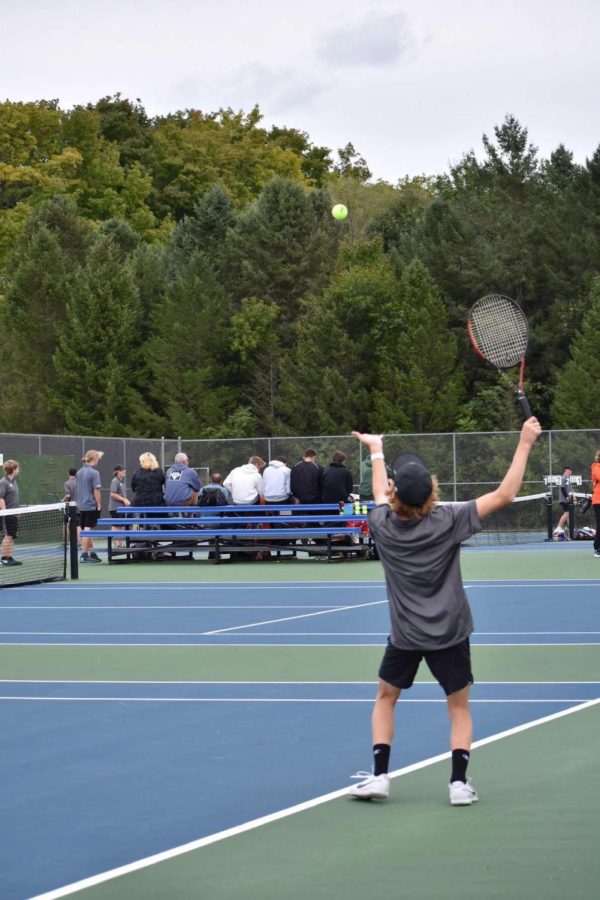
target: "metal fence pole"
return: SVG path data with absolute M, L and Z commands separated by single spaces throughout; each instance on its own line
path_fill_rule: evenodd
M 457 500 L 457 465 L 456 442 L 456 433 L 453 433 L 452 439 L 453 453 L 453 498 L 456 503 Z

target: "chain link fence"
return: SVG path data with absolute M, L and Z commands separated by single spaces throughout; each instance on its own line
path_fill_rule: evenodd
M 151 451 L 165 470 L 172 462 L 176 453 L 182 451 L 188 454 L 191 466 L 200 470 L 202 474 L 219 472 L 226 476 L 232 468 L 248 461 L 250 456 L 257 455 L 266 461 L 283 455 L 291 465 L 300 460 L 308 447 L 315 448 L 320 463 L 327 465 L 336 449 L 345 452 L 356 486 L 362 479 L 367 450 L 349 435 L 244 438 L 219 440 L 74 436 L 51 435 L 0 434 L 0 454 L 6 459 L 13 458 L 21 463 L 20 488 L 22 504 L 50 502 L 61 499 L 69 467 L 78 467 L 85 452 L 91 449 L 105 451 L 99 466 L 106 506 L 109 486 L 116 465 L 124 465 L 127 470 L 126 485 L 137 468 L 140 454 Z M 391 462 L 401 452 L 417 453 L 439 478 L 442 500 L 467 500 L 497 486 L 511 461 L 518 436 L 514 432 L 500 433 L 458 433 L 385 435 L 386 458 Z M 572 467 L 575 478 L 581 478 L 581 491 L 590 489 L 590 466 L 600 445 L 600 429 L 594 430 L 561 430 L 544 432 L 530 454 L 522 494 L 545 492 L 549 477 L 560 475 L 567 464 Z

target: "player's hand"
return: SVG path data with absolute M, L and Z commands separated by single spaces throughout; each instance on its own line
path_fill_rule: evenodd
M 541 425 L 540 424 L 536 417 L 532 416 L 524 422 L 521 432 L 521 439 L 530 446 L 531 446 L 535 443 L 542 431 Z
M 371 453 L 377 452 L 381 452 L 383 448 L 383 434 L 376 435 L 367 433 L 361 433 L 356 431 L 352 431 L 351 434 L 368 447 Z

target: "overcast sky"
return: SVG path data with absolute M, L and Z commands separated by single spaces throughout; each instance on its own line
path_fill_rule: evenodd
M 192 107 L 208 112 L 229 106 L 247 111 L 258 102 L 266 123 L 305 130 L 313 142 L 336 150 L 351 142 L 366 159 L 375 177 L 395 183 L 402 176 L 443 172 L 471 148 L 480 154 L 482 133 L 489 133 L 511 112 L 529 129 L 530 139 L 545 157 L 561 142 L 583 163 L 599 145 L 600 45 L 600 0 L 340 0 L 17 0 L 0 0 L 0 98 L 14 100 L 59 99 L 63 109 L 116 93 L 141 100 L 150 115 Z

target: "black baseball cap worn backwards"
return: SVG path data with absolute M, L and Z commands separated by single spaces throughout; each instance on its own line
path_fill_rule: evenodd
M 399 500 L 409 506 L 417 507 L 422 506 L 431 494 L 433 487 L 431 474 L 419 457 L 410 453 L 402 453 L 394 460 L 393 467 L 396 491 Z

